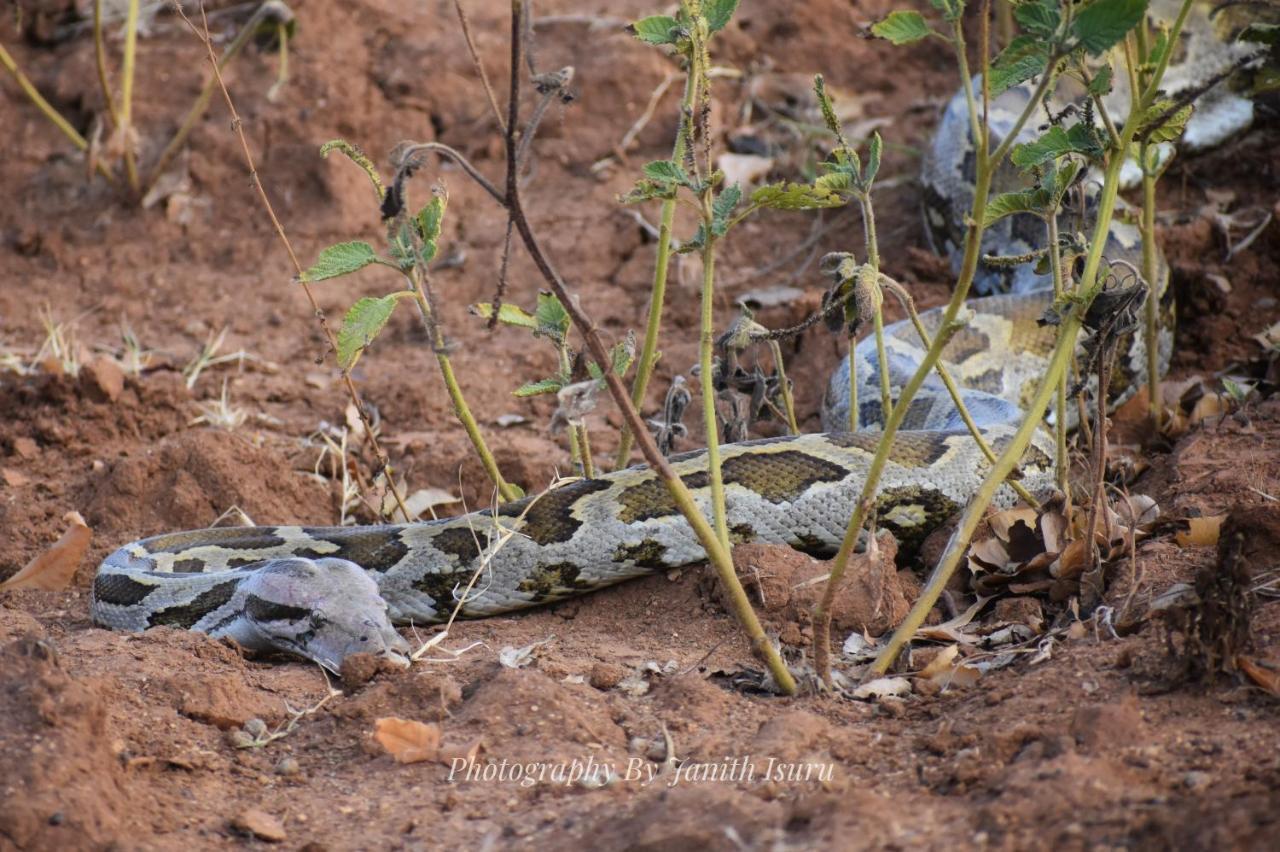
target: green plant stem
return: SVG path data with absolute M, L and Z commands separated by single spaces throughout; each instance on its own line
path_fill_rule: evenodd
M 150 171 L 146 181 L 148 191 L 161 176 L 171 160 L 179 151 L 197 122 L 206 112 L 213 93 L 217 85 L 218 75 L 211 75 L 192 104 L 180 125 L 157 159 Z M 264 17 L 263 6 L 250 18 L 223 52 L 218 61 L 218 73 L 224 70 L 252 36 L 259 22 Z
M 711 232 L 711 190 L 707 189 L 704 199 L 704 225 L 707 235 L 701 254 L 703 263 L 703 280 L 701 300 L 700 359 L 700 380 L 706 438 L 707 459 L 714 526 L 722 545 L 726 550 L 730 548 L 721 464 L 712 359 L 714 343 L 714 263 L 716 238 Z
M 658 347 L 671 249 L 672 232 L 677 201 L 673 198 L 664 200 L 660 215 L 654 274 L 651 290 L 645 334 L 637 364 L 631 395 L 632 400 L 639 410 L 643 408 L 648 386 L 658 359 Z M 680 112 L 682 124 L 692 105 L 698 86 L 698 63 L 690 62 Z M 616 470 L 627 466 L 635 440 L 629 428 L 624 425 L 614 463 Z M 686 134 L 682 126 L 677 131 L 672 150 L 672 160 L 678 163 L 683 160 L 686 147 Z
M 950 374 L 943 359 L 939 358 L 935 365 L 937 373 L 947 390 L 957 411 L 970 433 L 988 461 L 994 463 L 997 458 L 965 405 L 959 389 Z M 881 279 L 900 301 L 913 325 L 926 350 L 932 346 L 932 340 L 921 320 L 910 295 L 902 285 L 882 274 Z M 1039 502 L 1016 480 L 1010 480 L 1009 484 L 1023 501 L 1033 508 L 1039 508 Z
M 1193 4 L 1193 0 L 1183 0 L 1177 17 L 1169 32 L 1167 43 L 1171 48 L 1164 51 L 1146 86 L 1142 91 L 1139 103 L 1144 110 L 1153 103 L 1158 93 L 1158 88 L 1168 67 L 1170 61 L 1175 52 L 1174 46 L 1178 45 L 1180 35 Z M 1138 87 L 1131 87 L 1131 100 L 1137 100 Z M 1131 63 L 1131 74 L 1137 76 L 1137 63 Z M 1126 52 L 1133 49 L 1128 40 L 1126 40 Z
M 592 459 L 589 435 L 586 425 L 584 423 L 577 427 L 580 458 L 581 467 L 583 476 L 590 479 L 595 477 L 594 463 Z
M 18 67 L 14 59 L 4 46 L 0 44 L 0 62 L 13 77 L 26 96 L 47 119 L 52 123 L 81 151 L 87 151 L 89 146 L 84 138 L 40 93 L 31 81 Z M 96 165 L 97 171 L 109 182 L 113 182 L 113 177 L 106 165 L 99 161 Z
M 789 430 L 791 434 L 799 434 L 799 428 L 795 412 L 794 403 L 789 381 L 786 374 L 780 343 L 776 340 L 770 339 L 769 344 L 773 356 L 775 371 L 778 378 L 780 391 Z
M 870 669 L 873 674 L 885 673 L 932 608 L 955 570 L 996 491 L 1022 456 L 1073 356 L 1085 312 L 1105 281 L 1098 272 L 1118 193 L 1120 170 L 1136 133 L 1142 111 L 1136 101 L 1131 106 L 1118 146 L 1111 151 L 1106 165 L 1095 225 L 1083 273 L 1080 278 L 1081 298 L 1063 321 L 1051 358 L 1035 395 L 1020 426 L 968 505 L 957 529 L 929 580 L 909 613 L 877 656 Z M 1131 48 L 1128 52 L 1130 70 L 1136 65 Z
M 856 347 L 857 343 L 856 336 L 851 332 L 847 335 L 849 356 L 849 396 L 850 400 L 848 430 L 851 432 L 858 431 L 860 424 L 860 413 L 858 395 L 859 382 L 857 371 Z
M 1066 492 L 1068 478 L 1067 431 L 1067 371 L 1064 370 L 1058 381 L 1055 406 L 1055 483 L 1059 491 Z M 1062 265 L 1058 219 L 1056 209 L 1050 212 L 1047 222 L 1049 257 L 1055 302 L 1060 302 L 1064 296 L 1065 283 Z
M 585 449 L 585 427 L 581 428 L 575 424 L 570 424 L 568 431 L 570 446 L 571 462 L 577 472 L 581 475 L 590 477 L 594 475 L 586 472 L 590 466 L 590 460 Z M 567 342 L 562 339 L 557 342 L 557 349 L 560 375 L 567 378 L 572 374 L 572 361 Z
M 278 44 L 278 64 L 276 80 L 267 92 L 268 101 L 274 101 L 288 81 L 289 67 L 288 61 L 289 53 L 289 29 L 287 23 L 279 22 L 276 27 L 276 32 Z
M 431 338 L 435 356 L 456 416 L 466 432 L 486 472 L 504 502 L 510 502 L 522 496 L 518 490 L 504 479 L 492 454 L 466 401 L 446 349 L 443 333 L 435 320 L 423 282 L 417 274 L 406 276 L 410 282 L 416 304 Z
M 883 307 L 883 299 L 879 284 L 880 263 L 874 209 L 869 187 L 866 192 L 860 193 L 859 197 L 864 223 L 864 239 L 868 257 L 865 286 L 872 295 L 871 302 L 874 308 L 873 321 L 873 332 L 875 337 L 879 370 L 879 381 L 881 394 L 882 418 L 887 417 L 892 401 L 886 350 L 884 338 Z
M 93 25 L 93 34 L 96 64 L 100 87 L 103 95 L 104 105 L 110 124 L 113 129 L 118 125 L 118 117 L 111 89 L 106 61 L 105 43 L 102 24 L 102 14 L 104 0 L 94 0 Z
M 129 0 L 126 16 L 122 74 L 121 105 L 117 130 L 122 136 L 126 177 L 131 191 L 136 195 L 140 193 L 140 183 L 133 143 L 132 116 L 133 85 L 136 60 L 137 36 L 140 0 Z
M 987 203 L 994 173 L 1032 113 L 1038 106 L 1053 77 L 1050 73 L 1042 75 L 1036 91 L 995 153 L 988 157 L 988 136 L 980 125 L 966 58 L 963 30 L 958 20 L 954 26 L 953 45 L 959 66 L 977 152 L 975 186 L 960 273 L 951 299 L 945 309 L 936 335 L 915 373 L 905 386 L 887 419 L 861 493 L 835 559 L 822 597 L 813 610 L 815 669 L 824 682 L 830 683 L 830 642 L 831 608 L 868 511 L 872 507 L 890 448 L 912 399 L 939 359 L 943 348 L 957 329 L 956 321 L 976 274 Z M 1058 60 L 1056 55 L 1050 57 L 1047 67 L 1052 68 Z M 983 56 L 983 72 L 988 70 Z

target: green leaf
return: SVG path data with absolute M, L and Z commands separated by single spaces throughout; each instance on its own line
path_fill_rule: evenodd
M 986 207 L 984 215 L 984 227 L 989 227 L 1000 220 L 1008 216 L 1020 213 L 1027 213 L 1040 216 L 1042 212 L 1043 193 L 1039 193 L 1035 189 L 1016 192 L 1004 193 L 991 198 Z
M 842 206 L 846 201 L 833 190 L 819 184 L 812 185 L 793 183 L 781 183 L 762 186 L 754 191 L 751 196 L 751 203 L 760 207 L 787 210 L 807 210 Z
M 864 191 L 869 191 L 878 173 L 880 166 L 883 143 L 878 131 L 875 131 L 869 145 L 869 153 L 867 166 L 862 181 Z
M 644 165 L 642 170 L 646 178 L 661 183 L 672 183 L 684 186 L 692 186 L 692 182 L 688 175 L 680 165 L 671 160 L 661 160 L 650 162 Z
M 1090 95 L 1101 96 L 1109 95 L 1112 90 L 1112 67 L 1109 65 L 1104 65 L 1098 69 L 1097 74 L 1090 81 L 1087 90 Z
M 1049 56 L 1047 48 L 1042 40 L 1026 35 L 1022 35 L 1015 38 L 994 60 L 991 67 L 991 97 L 996 97 L 1011 88 L 1045 71 Z
M 633 35 L 643 42 L 654 45 L 676 44 L 680 37 L 681 26 L 675 18 L 662 15 L 655 15 L 638 20 L 630 26 Z
M 413 296 L 409 291 L 401 291 L 377 298 L 366 297 L 360 299 L 349 309 L 337 337 L 337 355 L 339 366 L 345 370 L 352 369 L 364 349 L 368 347 L 388 321 L 399 299 Z
M 634 331 L 629 331 L 626 338 L 613 346 L 610 351 L 612 373 L 620 377 L 624 376 L 634 360 L 636 349 L 636 341 Z M 598 381 L 603 380 L 603 374 L 595 361 L 588 361 L 587 366 L 589 375 Z
M 728 221 L 739 202 L 742 194 L 740 186 L 735 183 L 722 191 L 712 204 L 712 211 L 713 217 L 712 232 L 716 237 L 724 236 L 728 227 Z
M 1193 106 L 1188 104 L 1179 109 L 1169 117 L 1163 120 L 1159 126 L 1150 126 L 1175 105 L 1173 101 L 1165 99 L 1157 101 L 1144 113 L 1138 132 L 1139 137 L 1145 136 L 1149 143 L 1173 142 L 1180 138 L 1193 112 Z
M 706 242 L 706 233 L 704 224 L 700 223 L 694 236 L 688 240 L 682 242 L 676 250 L 677 254 L 687 254 L 702 250 L 705 246 Z
M 820 191 L 827 191 L 835 193 L 849 193 L 855 189 L 855 178 L 851 171 L 843 168 L 838 168 L 816 178 L 813 186 Z
M 1066 193 L 1074 183 L 1083 166 L 1079 161 L 1072 159 L 1062 169 L 1052 169 L 1045 177 L 1043 183 L 1048 191 L 1053 209 L 1060 207 L 1062 200 Z
M 704 0 L 702 7 L 702 15 L 707 21 L 709 31 L 714 33 L 724 28 L 731 19 L 739 4 L 739 0 Z
M 558 392 L 565 384 L 558 378 L 549 378 L 545 379 L 526 383 L 512 393 L 517 397 L 527 397 Z
M 899 10 L 891 13 L 883 19 L 872 25 L 871 32 L 876 36 L 887 40 L 896 45 L 910 44 L 927 37 L 932 31 L 920 12 Z
M 1073 35 L 1078 39 L 1080 46 L 1092 55 L 1100 55 L 1119 42 L 1142 20 L 1147 8 L 1147 0 L 1096 0 L 1078 13 L 1072 28 Z
M 333 245 L 322 250 L 315 263 L 297 279 L 302 282 L 314 282 L 347 275 L 379 260 L 371 245 L 362 241 L 351 241 Z
M 676 183 L 663 182 L 640 178 L 628 193 L 619 197 L 620 203 L 629 204 L 658 199 L 664 200 L 675 198 L 679 187 Z
M 531 329 L 536 329 L 538 324 L 535 316 L 516 305 L 504 303 L 499 307 L 498 321 L 506 325 Z M 491 303 L 476 303 L 468 307 L 470 312 L 485 319 L 491 318 L 493 314 L 493 307 Z
M 567 311 L 557 297 L 549 291 L 539 291 L 534 315 L 536 323 L 535 333 L 548 337 L 558 342 L 562 342 L 570 327 L 571 320 Z
M 443 217 L 447 203 L 447 195 L 439 194 L 434 196 L 416 215 L 414 221 L 419 237 L 426 243 L 435 244 L 440 235 Z
M 957 20 L 962 16 L 965 6 L 964 0 L 930 0 L 932 6 L 940 11 L 944 13 L 944 17 L 949 23 Z
M 1028 33 L 1043 37 L 1048 37 L 1054 34 L 1061 22 L 1061 14 L 1056 0 L 1037 0 L 1037 2 L 1025 3 L 1014 8 L 1014 16 L 1022 29 Z
M 1079 153 L 1090 157 L 1095 156 L 1101 151 L 1092 129 L 1082 124 L 1075 124 L 1068 131 L 1059 126 L 1053 126 L 1037 140 L 1015 146 L 1010 156 L 1011 161 L 1020 168 L 1026 170 L 1041 166 L 1069 153 Z

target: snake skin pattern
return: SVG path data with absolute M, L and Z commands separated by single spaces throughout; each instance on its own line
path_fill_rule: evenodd
M 135 631 L 165 625 L 233 638 L 247 649 L 289 651 L 336 670 L 347 653 L 371 650 L 403 663 L 409 646 L 391 625 L 445 621 L 456 608 L 460 617 L 482 617 L 555 601 L 652 572 L 701 562 L 706 555 L 657 476 L 643 466 L 579 480 L 495 509 L 433 522 L 361 527 L 232 527 L 165 534 L 125 545 L 101 563 L 92 590 L 92 617 L 100 626 Z M 875 342 L 865 339 L 854 353 L 860 389 L 859 431 L 839 431 L 849 424 L 848 358 L 832 378 L 823 406 L 824 433 L 765 439 L 724 446 L 721 459 L 732 540 L 785 544 L 819 557 L 832 554 L 842 538 L 879 437 L 874 427 L 882 420 Z M 942 353 L 985 437 L 998 455 L 1006 446 L 1047 363 L 1055 331 L 1036 322 L 1053 300 L 1035 274 L 988 270 L 980 285 L 1012 293 L 969 300 L 972 316 Z M 878 522 L 899 537 L 908 551 L 967 502 L 991 468 L 935 377 L 912 403 L 886 466 L 876 507 Z M 972 152 L 960 93 L 944 115 L 924 169 L 926 223 L 940 253 L 953 252 L 972 194 Z M 894 396 L 919 364 L 924 350 L 912 326 L 902 322 L 887 328 L 887 360 Z M 1021 459 L 1022 484 L 1034 494 L 1052 487 L 1052 438 L 1042 431 Z M 1043 227 L 1012 219 L 992 231 L 989 249 L 1015 255 L 1037 245 Z M 1146 365 L 1140 335 L 1122 342 L 1113 403 L 1131 394 Z M 704 451 L 671 460 L 703 511 L 709 513 L 709 482 Z M 1172 345 L 1172 308 L 1167 299 L 1167 270 L 1151 288 L 1161 301 L 1160 364 L 1167 364 Z M 992 127 L 1008 133 L 1028 89 L 1020 86 L 993 103 Z M 1139 244 L 1135 228 L 1117 221 L 1106 250 L 1111 256 L 1134 257 Z M 928 331 L 937 332 L 940 311 L 921 316 Z M 1005 485 L 996 500 L 1009 505 L 1015 496 Z

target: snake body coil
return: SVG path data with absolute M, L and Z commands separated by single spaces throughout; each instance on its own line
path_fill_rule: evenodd
M 127 631 L 166 625 L 232 637 L 248 648 L 286 650 L 335 669 L 349 652 L 372 651 L 402 661 L 408 647 L 391 624 L 439 622 L 460 606 L 461 617 L 480 617 L 563 599 L 646 573 L 700 562 L 706 555 L 657 476 L 649 469 L 638 467 L 583 479 L 493 510 L 434 522 L 364 527 L 288 526 L 221 528 L 166 534 L 125 545 L 102 562 L 92 589 L 94 622 Z M 827 433 L 748 441 L 721 448 L 729 529 L 734 540 L 785 544 L 821 557 L 833 553 L 843 535 L 879 438 L 877 431 L 838 432 L 849 423 L 848 359 L 831 381 L 822 412 Z M 988 268 L 977 283 L 982 290 L 1011 293 L 970 300 L 971 319 L 948 343 L 942 359 L 964 391 L 966 405 L 997 455 L 1007 444 L 1046 365 L 1056 330 L 1036 323 L 1053 300 L 1044 279 L 1023 267 L 1016 272 Z M 909 545 L 916 543 L 967 502 L 991 468 L 936 379 L 931 379 L 911 405 L 884 472 L 876 508 L 878 521 Z M 973 191 L 971 147 L 962 96 L 956 95 L 936 135 L 924 173 L 926 224 L 940 253 L 954 253 Z M 913 327 L 901 322 L 887 329 L 887 364 L 895 396 L 925 352 Z M 856 352 L 862 430 L 881 422 L 875 342 L 865 339 Z M 1011 219 L 990 233 L 987 251 L 1017 255 L 1042 244 L 1043 222 Z M 1022 484 L 1034 494 L 1052 487 L 1052 445 L 1047 434 L 1039 434 L 1021 459 Z M 704 513 L 711 510 L 705 452 L 692 452 L 671 461 Z M 1146 365 L 1140 334 L 1122 344 L 1116 399 L 1132 392 Z M 992 104 L 991 126 L 996 133 L 1008 132 L 1027 90 L 1014 88 Z M 1135 229 L 1118 221 L 1109 236 L 1108 256 L 1134 256 L 1139 244 Z M 1166 365 L 1172 343 L 1171 312 L 1165 309 L 1158 361 Z M 1164 266 L 1150 289 L 1162 299 L 1167 284 Z M 940 313 L 932 310 L 921 317 L 931 334 L 936 332 Z M 1009 504 L 1014 495 L 1005 485 L 996 500 Z M 1213 39 L 1212 34 L 1192 29 L 1193 39 Z M 1197 41 L 1188 55 L 1205 55 Z

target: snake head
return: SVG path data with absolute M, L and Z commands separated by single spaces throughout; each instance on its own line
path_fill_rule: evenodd
M 337 674 L 345 656 L 362 652 L 384 657 L 398 665 L 408 667 L 409 645 L 394 629 L 388 617 L 388 607 L 372 577 L 351 561 L 333 558 L 312 559 L 292 558 L 271 560 L 255 569 L 239 590 L 245 594 L 242 619 L 229 633 L 245 647 L 261 650 L 278 650 L 304 657 Z

